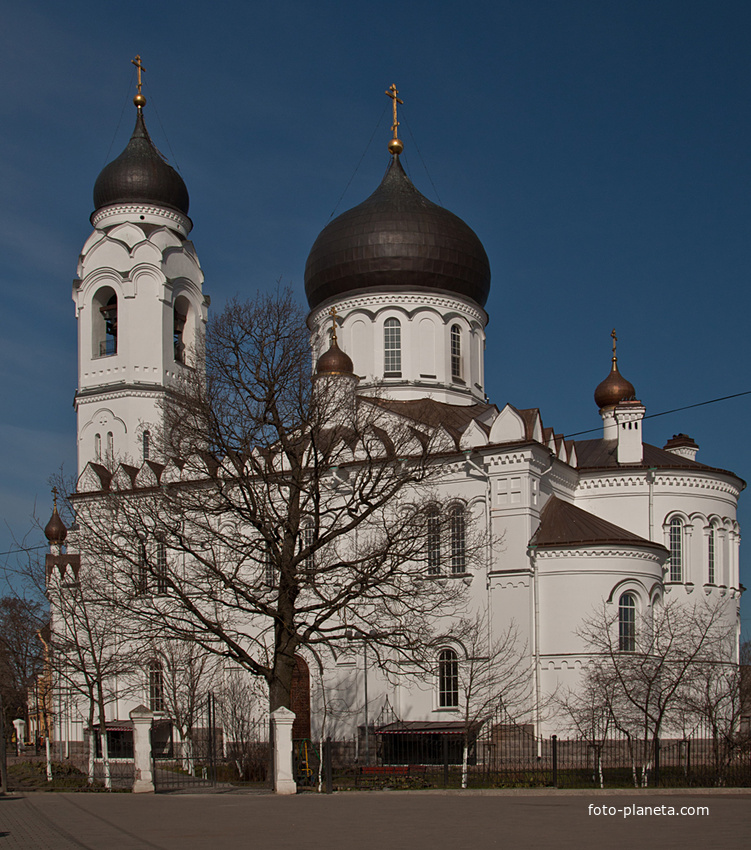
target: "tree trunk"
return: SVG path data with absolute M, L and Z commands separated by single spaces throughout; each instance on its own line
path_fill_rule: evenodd
M 466 790 L 468 783 L 468 757 L 469 745 L 467 736 L 465 735 L 463 744 L 462 767 L 462 776 L 461 787 Z

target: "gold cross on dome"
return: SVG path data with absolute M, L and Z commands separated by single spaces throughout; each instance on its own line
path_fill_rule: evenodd
M 397 129 L 399 125 L 397 118 L 397 103 L 403 105 L 403 100 L 397 97 L 398 91 L 396 84 L 392 84 L 389 89 L 385 93 L 392 99 L 393 107 L 393 123 L 392 127 L 393 133 L 393 139 L 397 140 Z
M 142 66 L 141 61 L 140 55 L 136 55 L 134 59 L 131 60 L 131 63 L 135 65 L 137 69 L 137 94 L 141 96 L 142 90 L 142 80 L 141 75 L 146 69 Z
M 332 328 L 331 332 L 332 336 L 332 344 L 337 343 L 336 323 L 337 325 L 337 314 L 336 307 L 333 305 L 329 311 L 329 314 L 332 318 Z
M 53 486 L 52 490 L 53 498 L 53 502 L 54 508 L 56 511 L 57 507 L 57 503 L 58 489 L 56 486 Z
M 611 336 L 613 340 L 612 344 L 613 358 L 614 360 L 617 359 L 616 354 L 616 346 L 617 340 L 616 329 L 614 328 L 611 333 Z

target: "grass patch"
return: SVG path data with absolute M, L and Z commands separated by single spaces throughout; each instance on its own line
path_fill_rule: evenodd
M 95 781 L 93 785 L 89 785 L 87 775 L 70 763 L 52 762 L 53 781 L 48 782 L 46 772 L 46 763 L 42 761 L 25 761 L 8 766 L 8 778 L 9 790 L 16 791 L 101 791 L 105 790 L 101 782 Z

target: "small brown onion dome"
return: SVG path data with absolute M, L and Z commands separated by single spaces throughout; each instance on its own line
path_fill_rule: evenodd
M 617 365 L 617 359 L 613 357 L 611 373 L 597 387 L 594 394 L 594 400 L 600 409 L 616 405 L 623 401 L 634 400 L 636 395 L 634 386 L 620 374 Z
M 363 292 L 431 291 L 457 294 L 483 307 L 488 299 L 491 275 L 489 263 L 484 247 L 472 229 L 456 215 L 428 200 L 415 188 L 405 172 L 395 151 L 388 169 L 379 187 L 365 201 L 334 219 L 322 230 L 311 249 L 305 267 L 305 292 L 311 310 L 332 298 Z
M 316 371 L 317 375 L 330 374 L 345 374 L 349 375 L 353 374 L 353 363 L 350 357 L 338 347 L 337 338 L 333 336 L 331 342 L 329 349 L 320 356 L 317 362 Z
M 55 544 L 63 544 L 67 536 L 68 531 L 65 525 L 59 515 L 56 506 L 55 506 L 51 517 L 44 530 L 44 533 L 49 542 Z
M 143 119 L 143 110 L 139 107 L 137 111 L 136 124 L 131 138 L 123 153 L 103 168 L 97 179 L 94 188 L 94 205 L 96 210 L 109 205 L 125 203 L 142 203 L 169 207 L 187 215 L 189 207 L 189 194 L 182 177 L 169 165 L 151 140 Z

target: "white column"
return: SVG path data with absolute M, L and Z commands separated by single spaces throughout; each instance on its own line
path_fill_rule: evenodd
M 129 713 L 133 726 L 134 770 L 134 776 L 133 793 L 154 793 L 155 789 L 153 780 L 152 765 L 151 739 L 150 735 L 153 713 L 143 705 L 139 705 Z
M 286 707 L 281 707 L 271 713 L 271 720 L 273 732 L 274 750 L 274 772 L 273 781 L 275 794 L 297 794 L 297 788 L 293 773 L 292 725 L 296 715 Z

